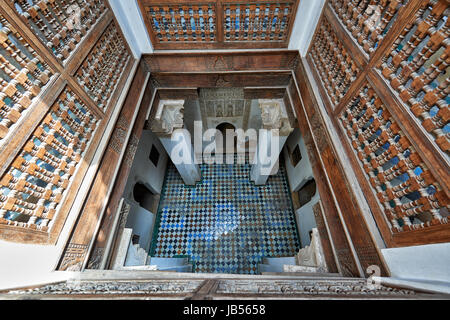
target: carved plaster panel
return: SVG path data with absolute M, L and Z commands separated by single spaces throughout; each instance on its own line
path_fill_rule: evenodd
M 288 136 L 293 130 L 293 129 L 288 118 L 285 105 L 282 99 L 258 99 L 259 105 L 261 111 L 261 115 L 263 126 L 264 128 L 269 130 L 278 129 L 280 130 L 280 136 Z
M 151 127 L 152 131 L 157 134 L 164 134 L 168 135 L 172 134 L 175 129 L 183 128 L 183 121 L 184 117 L 183 113 L 184 109 L 184 100 L 161 100 L 159 103 L 158 108 L 153 121 L 152 120 Z

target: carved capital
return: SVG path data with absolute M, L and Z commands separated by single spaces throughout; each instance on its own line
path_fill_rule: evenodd
M 261 113 L 263 128 L 269 130 L 276 129 L 280 130 L 279 132 L 280 136 L 288 136 L 293 130 L 288 119 L 285 105 L 282 99 L 258 99 L 259 105 Z
M 151 123 L 151 129 L 154 133 L 168 135 L 172 134 L 174 130 L 183 127 L 183 122 L 184 100 L 160 100 L 157 111 L 154 118 Z

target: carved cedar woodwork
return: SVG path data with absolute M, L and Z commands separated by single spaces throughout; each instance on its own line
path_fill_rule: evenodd
M 309 54 L 319 75 L 327 94 L 334 106 L 337 105 L 347 92 L 351 84 L 356 78 L 357 75 L 360 71 L 352 57 L 351 53 L 346 49 L 331 25 L 324 16 L 318 24 L 318 30 L 312 42 L 312 46 Z
M 295 5 L 294 1 L 282 1 L 278 2 L 246 3 L 223 3 L 224 21 L 224 39 L 226 42 L 231 41 L 275 41 L 284 42 L 288 40 L 289 31 L 288 28 L 295 15 L 294 9 Z
M 408 0 L 384 0 L 380 1 L 376 0 L 332 0 L 328 2 L 335 12 L 342 24 L 358 44 L 367 54 L 371 54 L 378 48 L 380 43 L 390 29 L 398 14 L 399 9 L 410 1 Z
M 82 183 L 82 178 L 95 154 L 95 145 L 99 143 L 113 109 L 105 110 L 108 103 L 112 105 L 119 100 L 121 88 L 125 82 L 133 65 L 131 53 L 106 1 L 102 0 L 0 0 L 0 141 L 2 164 L 0 175 L 0 236 L 3 240 L 27 243 L 53 244 L 57 241 L 72 204 Z M 82 81 L 90 72 L 94 75 L 81 85 L 78 81 L 81 73 Z
M 419 155 L 370 85 L 366 84 L 348 106 L 341 116 L 342 124 L 380 203 L 384 209 L 385 217 L 389 222 L 393 233 L 414 230 L 448 223 L 450 201 Z
M 91 0 L 87 1 L 79 0 L 61 0 L 57 1 L 53 0 L 46 1 L 42 0 L 5 0 L 10 3 L 34 33 L 51 52 L 63 63 L 77 47 L 81 44 L 82 40 L 92 28 L 103 13 L 107 11 L 107 6 L 104 0 Z
M 248 1 L 250 2 L 223 0 L 181 1 L 172 1 L 165 3 L 155 0 L 138 0 L 154 49 L 233 48 L 254 48 L 287 47 L 299 0 L 269 1 Z
M 0 139 L 4 139 L 12 127 L 22 117 L 24 112 L 40 94 L 41 90 L 49 80 L 53 72 L 47 64 L 23 38 L 20 34 L 3 15 L 0 14 L 0 116 Z
M 390 247 L 446 242 L 449 238 L 448 210 L 449 206 L 448 194 L 449 106 L 449 33 L 448 26 L 449 2 L 444 0 L 385 0 L 381 1 L 365 0 L 332 0 L 326 3 L 323 17 L 316 30 L 314 38 L 307 55 L 313 78 L 317 81 L 327 112 L 342 141 L 345 151 L 349 153 L 351 163 L 385 242 Z M 331 82 L 339 76 L 334 67 L 342 61 L 342 56 L 329 54 L 339 48 L 339 43 L 356 62 L 360 70 L 344 94 L 336 99 L 341 87 L 345 82 L 341 79 Z M 333 46 L 324 43 L 333 41 Z
M 449 123 L 450 115 L 449 105 L 450 61 L 450 22 L 448 18 L 450 12 L 449 3 L 445 1 L 423 1 L 421 7 L 416 13 L 414 22 L 405 26 L 396 38 L 391 47 L 382 58 L 379 69 L 391 88 L 396 91 L 406 108 L 410 110 L 421 124 L 422 128 L 433 136 L 434 142 L 447 154 L 450 150 L 450 127 Z
M 190 300 L 202 300 L 231 298 L 236 299 L 275 298 L 320 298 L 347 299 L 351 298 L 366 299 L 376 299 L 385 298 L 404 299 L 445 298 L 445 295 L 434 295 L 403 288 L 397 288 L 381 284 L 374 285 L 372 280 L 348 278 L 320 277 L 312 279 L 306 277 L 297 279 L 281 279 L 277 278 L 267 279 L 196 279 L 192 278 L 180 279 L 153 279 L 139 280 L 133 279 L 111 280 L 106 273 L 103 280 L 84 280 L 78 281 L 72 280 L 29 288 L 10 289 L 0 292 L 2 298 L 6 298 L 19 295 L 23 298 L 63 297 L 126 298 L 137 298 L 148 299 L 153 297 L 166 298 L 182 298 Z M 201 292 L 208 284 L 212 285 L 200 297 Z
M 85 151 L 97 126 L 97 118 L 91 113 L 83 102 L 74 94 L 70 88 L 66 87 L 35 130 L 0 180 L 0 224 L 4 224 L 44 231 L 48 231 L 63 199 L 68 190 L 69 183 L 82 159 Z
M 151 22 L 152 30 L 155 36 L 156 43 L 165 42 L 193 42 L 216 41 L 216 36 L 215 32 L 216 24 L 216 8 L 214 3 L 201 4 L 195 5 L 179 3 L 181 4 L 163 5 L 154 5 L 145 7 L 145 16 Z
M 93 100 L 97 103 L 98 107 L 104 111 L 107 107 L 108 101 L 114 91 L 119 80 L 131 56 L 124 41 L 120 35 L 118 28 L 114 22 L 111 22 L 101 37 L 95 45 L 78 70 L 75 76 L 79 83 Z

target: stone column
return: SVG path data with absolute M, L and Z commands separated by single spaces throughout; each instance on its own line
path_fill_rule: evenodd
M 265 185 L 269 176 L 277 172 L 279 163 L 279 156 L 284 145 L 288 137 L 293 130 L 289 121 L 284 103 L 282 99 L 259 99 L 259 106 L 261 110 L 261 114 L 263 126 L 259 133 L 258 143 L 254 161 L 250 174 L 250 179 L 257 185 Z
M 151 123 L 151 129 L 159 138 L 166 151 L 174 164 L 186 185 L 194 185 L 201 180 L 201 172 L 199 167 L 194 160 L 194 151 L 189 133 L 184 127 L 183 118 L 184 100 L 160 100 L 155 116 Z

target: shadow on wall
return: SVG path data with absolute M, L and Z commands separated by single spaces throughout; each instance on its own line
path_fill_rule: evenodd
M 316 227 L 316 224 L 314 216 L 313 207 L 320 199 L 307 152 L 306 146 L 298 128 L 296 128 L 287 140 L 284 150 L 284 155 L 286 171 L 288 178 L 293 202 L 294 206 L 296 219 L 302 247 L 309 245 L 311 240 L 310 234 L 312 229 Z
M 162 188 L 168 160 L 168 156 L 156 135 L 149 130 L 144 130 L 140 139 L 124 192 L 123 197 L 131 206 L 126 224 L 126 228 L 133 229 L 133 234 L 138 241 L 141 248 L 148 250 L 151 241 L 153 228 L 156 218 L 160 195 Z

